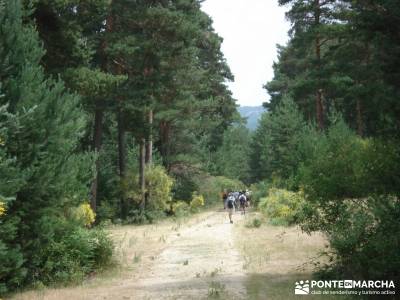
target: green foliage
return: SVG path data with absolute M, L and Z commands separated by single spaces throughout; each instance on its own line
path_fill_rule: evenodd
M 349 129 L 342 119 L 338 119 L 326 132 L 322 133 L 310 128 L 303 134 L 299 149 L 302 159 L 296 179 L 298 186 L 302 186 L 310 199 L 330 199 L 362 198 L 372 194 L 385 194 L 398 193 L 399 178 L 395 175 L 399 164 L 400 152 L 395 142 L 372 139 L 362 139 Z
M 303 159 L 296 179 L 298 184 L 304 188 L 306 201 L 298 215 L 297 221 L 306 232 L 321 231 L 326 234 L 330 242 L 331 255 L 334 263 L 328 266 L 325 270 L 335 274 L 345 274 L 354 278 L 380 278 L 384 277 L 399 278 L 398 267 L 399 256 L 397 252 L 392 250 L 397 248 L 399 243 L 398 224 L 399 201 L 397 196 L 399 192 L 397 172 L 399 165 L 399 149 L 393 141 L 385 141 L 374 139 L 362 139 L 349 129 L 340 118 L 325 132 L 320 132 L 310 129 L 304 133 L 300 149 Z
M 190 172 L 190 170 L 186 171 L 188 172 L 180 172 L 179 174 L 175 174 L 173 190 L 173 194 L 175 199 L 182 199 L 188 201 L 190 201 L 192 195 L 198 188 L 195 178 L 198 175 L 194 172 Z
M 248 228 L 259 228 L 262 224 L 262 220 L 256 217 L 247 222 L 245 226 Z
M 351 128 L 356 129 L 359 135 L 376 136 L 396 136 L 399 128 L 394 112 L 398 111 L 399 79 L 397 68 L 400 64 L 398 45 L 400 41 L 399 37 L 393 34 L 399 27 L 397 20 L 400 4 L 394 1 L 383 1 L 371 3 L 363 1 L 339 0 L 341 1 L 281 0 L 280 5 L 287 5 L 287 16 L 292 25 L 290 39 L 286 46 L 279 46 L 278 62 L 274 64 L 274 78 L 265 86 L 271 96 L 271 101 L 265 105 L 273 112 L 285 95 L 290 95 L 298 105 L 300 110 L 309 121 L 318 120 L 317 103 L 319 94 L 322 98 L 322 119 L 326 119 L 330 111 L 335 110 L 340 111 Z
M 125 178 L 121 183 L 121 187 L 123 192 L 126 209 L 130 210 L 129 211 L 127 223 L 141 223 L 149 221 L 152 222 L 165 216 L 165 212 L 169 211 L 172 198 L 172 188 L 175 180 L 168 175 L 163 167 L 158 165 L 152 165 L 145 168 L 145 180 L 147 184 L 146 189 L 146 195 L 145 212 L 140 207 L 142 200 L 142 196 L 140 192 L 140 188 L 138 182 L 138 174 L 131 174 L 125 177 Z
M 0 73 L 2 84 L 0 103 L 1 110 L 0 133 L 3 142 L 0 148 L 0 174 L 5 174 L 0 185 L 0 194 L 7 202 L 7 212 L 0 219 L 0 262 L 2 267 L 0 271 L 1 293 L 37 281 L 49 283 L 59 280 L 65 281 L 82 276 L 93 269 L 95 262 L 93 255 L 97 251 L 94 242 L 95 238 L 89 238 L 92 232 L 80 227 L 72 220 L 66 219 L 65 215 L 71 206 L 76 206 L 87 197 L 87 189 L 93 174 L 93 155 L 79 150 L 79 139 L 84 135 L 87 117 L 82 110 L 77 96 L 67 92 L 60 80 L 47 79 L 40 63 L 44 53 L 35 28 L 25 21 L 25 16 L 20 1 L 1 1 L 0 6 Z
M 331 199 L 347 197 L 359 197 L 364 196 L 367 191 L 363 189 L 362 179 L 361 181 L 362 171 L 363 152 L 369 141 L 364 141 L 348 128 L 341 119 L 336 124 L 332 125 L 325 133 L 321 133 L 312 128 L 308 129 L 302 137 L 300 148 L 301 155 L 303 159 L 297 177 L 298 181 L 304 188 L 306 193 L 312 198 L 324 197 L 326 199 Z
M 267 195 L 269 188 L 270 190 L 271 185 L 270 181 L 266 180 L 262 181 L 260 181 L 251 185 L 250 188 L 251 193 L 252 192 L 251 196 L 252 206 L 253 204 L 256 208 L 257 207 L 261 199 Z
M 307 232 L 324 232 L 330 243 L 330 251 L 328 255 L 332 257 L 331 263 L 325 267 L 324 272 L 328 272 L 332 277 L 345 274 L 351 278 L 376 278 L 389 277 L 395 279 L 399 277 L 398 268 L 399 254 L 392 249 L 397 249 L 399 241 L 398 228 L 398 209 L 399 179 L 396 174 L 399 167 L 400 151 L 396 140 L 384 140 L 373 138 L 362 138 L 349 128 L 340 116 L 332 115 L 329 121 L 331 125 L 323 132 L 310 125 L 302 128 L 300 132 L 296 133 L 297 139 L 295 144 L 285 143 L 285 138 L 276 143 L 282 148 L 281 153 L 290 150 L 293 156 L 297 158 L 293 175 L 282 180 L 278 178 L 270 178 L 270 183 L 266 181 L 253 185 L 253 198 L 256 200 L 261 191 L 265 191 L 269 186 L 290 187 L 302 191 L 296 192 L 273 188 L 269 190 L 269 196 L 260 199 L 259 209 L 266 214 L 274 224 L 298 224 Z M 293 164 L 288 160 L 281 160 L 282 164 L 288 166 Z
M 40 281 L 45 284 L 56 283 L 80 282 L 86 275 L 93 271 L 110 263 L 113 249 L 113 246 L 110 240 L 102 229 L 88 230 L 80 226 L 77 226 L 65 219 L 49 217 L 45 217 L 38 222 L 38 228 L 47 234 L 41 237 L 40 243 L 42 248 L 41 252 L 34 254 L 32 259 L 41 267 L 36 271 L 33 281 Z
M 184 201 L 177 201 L 172 203 L 172 207 L 171 210 L 174 215 L 175 216 L 179 218 L 187 216 L 190 214 L 190 206 Z
M 374 196 L 363 199 L 344 200 L 337 208 L 337 216 L 335 220 L 330 222 L 325 222 L 322 227 L 321 222 L 326 212 L 324 210 L 314 211 L 313 218 L 308 215 L 302 224 L 302 227 L 309 230 L 319 224 L 318 228 L 322 228 L 327 235 L 330 245 L 330 252 L 327 254 L 332 257 L 333 263 L 326 265 L 322 273 L 326 273 L 331 276 L 336 276 L 343 273 L 352 278 L 369 278 L 373 279 L 386 278 L 390 278 L 397 281 L 399 277 L 399 272 L 398 272 L 400 257 L 397 250 L 400 244 L 399 223 L 397 222 L 399 214 L 399 202 L 398 198 L 387 196 Z
M 300 134 L 305 125 L 302 116 L 293 100 L 286 97 L 273 113 L 267 112 L 263 114 L 258 127 L 253 137 L 251 160 L 250 162 L 252 178 L 260 180 L 276 176 L 286 179 L 293 175 L 296 171 L 299 160 L 297 153 L 297 146 L 300 140 Z
M 272 224 L 283 225 L 291 225 L 296 223 L 298 215 L 304 204 L 304 196 L 302 192 L 293 192 L 281 189 L 271 188 L 268 192 L 267 197 L 261 199 L 259 205 L 260 211 L 264 213 L 269 219 Z
M 164 211 L 168 209 L 168 203 L 172 200 L 171 196 L 171 192 L 173 184 L 173 179 L 168 175 L 163 167 L 159 166 L 151 166 L 146 169 L 145 176 L 145 180 L 147 183 L 147 190 L 148 196 L 146 206 L 148 210 L 155 211 Z
M 248 182 L 250 175 L 249 160 L 250 146 L 251 142 L 249 130 L 243 125 L 239 124 L 240 125 L 235 125 L 225 131 L 222 144 L 216 155 L 216 162 L 218 173 L 228 178 L 240 180 L 244 182 Z

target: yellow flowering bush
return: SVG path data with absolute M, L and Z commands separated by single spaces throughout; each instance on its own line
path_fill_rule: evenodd
M 172 199 L 171 192 L 174 182 L 173 178 L 169 176 L 164 168 L 160 166 L 153 166 L 146 168 L 145 179 L 147 183 L 148 201 L 146 204 L 147 209 L 155 211 L 163 211 L 168 209 L 168 204 Z
M 287 224 L 289 225 L 295 223 L 296 219 L 296 215 L 299 211 L 304 203 L 304 195 L 302 191 L 298 192 L 293 192 L 282 189 L 272 188 L 268 191 L 268 196 L 260 199 L 259 209 L 270 219 L 271 223 L 278 224 Z
M 94 212 L 91 208 L 89 203 L 83 203 L 76 208 L 75 212 L 75 216 L 77 220 L 81 222 L 86 226 L 88 227 L 92 225 L 95 221 L 96 214 Z
M 5 214 L 6 210 L 6 206 L 4 202 L 0 201 L 0 217 Z
M 204 206 L 205 202 L 204 198 L 203 196 L 198 194 L 196 193 L 197 192 L 193 193 L 191 202 L 190 203 L 190 208 L 192 212 L 196 212 L 199 211 L 200 208 Z

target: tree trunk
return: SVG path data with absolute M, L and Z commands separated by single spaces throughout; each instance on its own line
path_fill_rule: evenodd
M 101 148 L 102 144 L 103 122 L 104 111 L 96 101 L 95 116 L 93 138 L 93 148 L 99 155 Z M 91 200 L 90 204 L 93 211 L 96 212 L 98 203 L 97 195 L 98 191 L 98 176 L 100 168 L 100 163 L 97 157 L 95 164 L 96 174 L 91 186 Z M 103 59 L 102 66 L 103 71 L 107 71 L 107 61 L 105 51 L 107 44 L 106 40 L 104 39 L 100 47 L 100 51 L 103 55 Z M 106 32 L 112 32 L 113 26 L 113 17 L 111 13 L 107 16 L 106 25 Z M 112 0 L 110 0 L 110 7 L 112 3 Z
M 141 201 L 140 208 L 143 212 L 144 211 L 146 203 L 145 202 L 145 139 L 141 139 L 139 149 L 139 184 L 141 195 Z
M 148 118 L 149 132 L 146 143 L 145 164 L 151 165 L 152 163 L 152 158 L 153 138 L 152 134 L 153 118 L 153 110 L 150 110 L 148 114 Z
M 321 70 L 321 44 L 319 32 L 317 32 L 317 35 L 315 39 L 315 51 L 317 63 L 318 72 L 318 76 L 317 81 L 318 83 L 316 95 L 316 116 L 317 124 L 319 129 L 322 130 L 324 129 L 324 112 L 322 100 L 322 94 L 323 92 L 321 87 L 320 86 L 320 80 L 319 76 L 321 76 L 320 72 Z M 320 23 L 320 16 L 321 12 L 320 7 L 320 0 L 315 0 L 315 27 L 319 27 Z
M 322 91 L 320 88 L 317 92 L 316 99 L 316 112 L 317 124 L 319 129 L 322 130 L 324 129 L 324 112 L 322 100 Z
M 97 152 L 95 153 L 99 154 L 101 149 L 102 129 L 103 117 L 104 113 L 102 109 L 97 107 L 95 111 L 94 131 L 93 140 L 93 149 Z M 98 158 L 97 157 L 95 164 L 96 174 L 91 186 L 91 200 L 90 204 L 93 211 L 96 212 L 97 206 L 97 200 L 98 180 L 98 176 L 100 168 L 100 163 Z
M 170 124 L 166 121 L 162 121 L 160 124 L 160 139 L 161 145 L 160 150 L 163 162 L 164 167 L 168 170 L 169 170 L 169 152 L 170 132 Z
M 119 174 L 121 178 L 122 179 L 125 175 L 126 168 L 125 149 L 125 132 L 123 124 L 123 118 L 121 108 L 118 108 L 117 116 L 118 128 L 118 144 L 119 164 Z
M 357 121 L 357 131 L 358 135 L 362 137 L 364 133 L 364 126 L 362 114 L 362 105 L 360 99 L 357 99 L 356 103 Z
M 126 168 L 125 149 L 125 131 L 123 123 L 123 118 L 121 108 L 119 107 L 117 111 L 117 120 L 118 142 L 118 160 L 119 172 L 120 180 L 123 180 L 126 174 L 125 173 Z M 126 216 L 126 210 L 124 198 L 123 194 L 121 194 L 120 197 L 120 216 L 123 220 Z

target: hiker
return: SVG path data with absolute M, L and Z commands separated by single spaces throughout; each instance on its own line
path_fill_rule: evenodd
M 240 193 L 238 191 L 234 191 L 236 192 L 233 192 L 233 196 L 235 200 L 235 209 L 239 209 L 239 197 Z
M 235 207 L 235 198 L 231 192 L 228 197 L 226 202 L 226 206 L 228 210 L 228 213 L 231 225 L 233 222 L 232 217 Z
M 245 209 L 247 201 L 247 199 L 244 191 L 240 193 L 239 199 L 240 209 L 242 210 L 242 214 L 246 215 L 245 214 Z
M 224 209 L 226 209 L 226 203 L 228 196 L 228 194 L 226 190 L 224 190 L 222 194 L 222 197 Z
M 250 206 L 251 196 L 251 191 L 247 189 L 246 189 L 245 193 L 246 199 L 247 200 L 246 203 L 246 207 L 249 207 Z

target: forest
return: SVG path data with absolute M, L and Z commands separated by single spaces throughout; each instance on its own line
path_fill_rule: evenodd
M 314 271 L 319 278 L 370 279 L 390 279 L 400 283 L 400 101 L 400 2 L 393 0 L 276 0 L 285 10 L 291 25 L 288 44 L 278 46 L 278 60 L 273 64 L 274 78 L 263 85 L 271 99 L 263 104 L 266 108 L 254 132 L 247 129 L 227 84 L 234 77 L 221 50 L 222 39 L 213 28 L 213 19 L 201 10 L 201 0 L 11 0 L 0 1 L 0 295 L 40 286 L 77 284 L 92 274 L 112 266 L 115 246 L 107 227 L 157 223 L 161 220 L 186 216 L 210 209 L 221 203 L 221 191 L 251 189 L 253 207 L 265 216 L 267 222 L 280 226 L 299 226 L 304 233 L 322 233 L 330 245 L 323 254 L 328 259 Z

